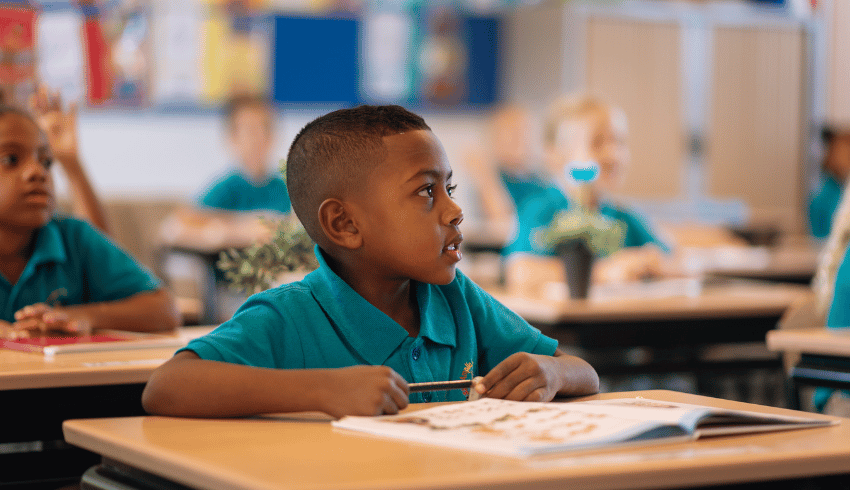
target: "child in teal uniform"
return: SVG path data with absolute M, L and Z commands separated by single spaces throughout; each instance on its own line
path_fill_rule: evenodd
M 810 198 L 808 209 L 810 230 L 813 236 L 817 238 L 825 238 L 829 235 L 833 220 L 833 216 L 842 198 L 844 184 L 850 174 L 850 131 L 842 131 L 832 128 L 823 128 L 821 135 L 826 151 L 822 166 L 823 180 L 821 186 Z
M 224 110 L 229 148 L 237 161 L 237 167 L 218 177 L 214 183 L 202 193 L 195 205 L 182 207 L 165 220 L 161 235 L 166 244 L 213 250 L 246 246 L 258 241 L 263 241 L 271 238 L 271 231 L 259 221 L 260 214 L 274 219 L 289 215 L 291 211 L 290 199 L 286 185 L 270 158 L 274 143 L 275 118 L 273 108 L 264 97 L 240 94 L 229 101 Z
M 548 282 L 563 282 L 563 267 L 553 251 L 546 249 L 534 240 L 535 230 L 547 227 L 557 214 L 576 205 L 564 172 L 567 164 L 574 160 L 594 160 L 599 166 L 599 176 L 592 185 L 591 205 L 603 216 L 620 221 L 624 230 L 624 249 L 599 262 L 594 271 L 596 276 L 608 280 L 633 280 L 648 276 L 663 275 L 668 268 L 665 255 L 670 253 L 670 247 L 639 214 L 616 201 L 614 195 L 621 186 L 624 174 L 629 164 L 626 118 L 621 110 L 596 97 L 581 95 L 558 99 L 551 106 L 544 127 L 544 135 L 549 173 L 549 181 L 544 189 L 524 201 L 517 209 L 519 227 L 514 241 L 505 248 L 506 262 L 506 281 L 509 288 L 516 290 L 529 290 Z
M 153 276 L 86 222 L 71 218 L 53 217 L 54 187 L 50 168 L 53 157 L 45 135 L 30 115 L 19 109 L 3 106 L 0 110 L 0 245 L 0 337 L 33 336 L 51 332 L 80 333 L 103 328 L 142 331 L 170 330 L 176 327 L 179 320 L 170 296 Z
M 333 415 L 395 413 L 412 401 L 462 400 L 465 395 L 458 390 L 409 395 L 408 383 L 484 377 L 473 388 L 486 396 L 519 400 L 551 400 L 554 396 L 590 394 L 598 391 L 598 376 L 586 362 L 558 351 L 556 341 L 543 335 L 456 270 L 460 253 L 462 211 L 452 198 L 451 170 L 441 145 L 422 118 L 397 106 L 365 106 L 328 113 L 305 126 L 293 141 L 287 161 L 287 176 L 294 210 L 317 245 L 315 251 L 321 267 L 299 282 L 291 283 L 252 296 L 230 320 L 205 337 L 193 341 L 153 374 L 143 394 L 143 404 L 150 413 L 186 416 L 243 416 L 267 412 L 317 410 Z
M 845 194 L 834 213 L 834 222 L 819 260 L 818 268 L 812 286 L 815 295 L 815 310 L 817 318 L 825 318 L 826 327 L 832 329 L 843 329 L 850 328 L 850 196 Z M 814 406 L 819 411 L 823 411 L 830 401 L 839 407 L 835 415 L 850 416 L 850 393 L 843 391 L 833 397 L 834 389 L 819 388 L 815 391 Z

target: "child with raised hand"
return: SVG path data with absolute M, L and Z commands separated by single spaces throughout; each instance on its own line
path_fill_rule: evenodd
M 510 289 L 527 291 L 548 282 L 563 281 L 563 266 L 553 251 L 545 249 L 534 240 L 536 230 L 547 227 L 559 212 L 572 209 L 581 201 L 583 205 L 597 211 L 600 215 L 620 222 L 624 231 L 623 249 L 599 261 L 594 269 L 595 279 L 607 282 L 618 282 L 668 274 L 672 269 L 666 257 L 671 248 L 643 217 L 627 206 L 619 203 L 616 196 L 630 161 L 627 139 L 627 120 L 622 110 L 595 96 L 581 94 L 563 97 L 551 103 L 544 125 L 544 142 L 549 183 L 546 189 L 521 203 L 517 209 L 519 228 L 514 241 L 506 247 L 506 283 Z M 591 184 L 579 186 L 570 183 L 566 171 L 571 162 L 591 160 L 598 165 L 598 176 Z
M 54 217 L 54 188 L 51 167 L 54 158 L 47 137 L 30 114 L 15 107 L 0 106 L 0 306 L 0 337 L 36 336 L 55 333 L 76 334 L 104 328 L 137 331 L 159 331 L 174 329 L 179 322 L 171 297 L 153 276 L 86 222 L 72 218 Z
M 599 379 L 590 364 L 557 350 L 557 344 L 491 297 L 456 269 L 460 253 L 462 211 L 453 199 L 452 171 L 441 144 L 422 118 L 397 106 L 364 106 L 329 113 L 304 126 L 290 147 L 286 172 L 294 210 L 316 245 L 319 268 L 304 279 L 253 295 L 231 319 L 206 336 L 195 340 L 154 372 L 144 392 L 143 403 L 148 412 L 166 415 L 211 417 L 244 416 L 268 412 L 321 411 L 334 416 L 391 414 L 412 402 L 462 400 L 466 395 L 459 390 L 409 394 L 408 383 L 484 377 L 473 388 L 486 396 L 516 400 L 550 400 L 557 395 L 583 395 L 597 392 Z
M 30 110 L 36 121 L 47 136 L 52 153 L 67 177 L 74 215 L 87 220 L 104 233 L 109 233 L 107 217 L 88 179 L 78 151 L 77 124 L 77 107 L 75 102 L 69 103 L 67 109 L 63 106 L 62 98 L 59 91 L 51 91 L 44 85 L 39 85 L 30 99 Z

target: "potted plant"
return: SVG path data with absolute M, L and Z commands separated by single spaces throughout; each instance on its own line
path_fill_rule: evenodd
M 571 298 L 582 299 L 588 296 L 594 262 L 597 258 L 609 255 L 622 247 L 624 236 L 623 225 L 617 220 L 602 216 L 592 204 L 592 190 L 590 186 L 592 179 L 588 178 L 584 180 L 578 179 L 582 174 L 575 173 L 572 178 L 577 182 L 576 205 L 569 209 L 558 213 L 547 227 L 536 232 L 535 241 L 544 249 L 556 252 L 564 262 L 567 283 Z

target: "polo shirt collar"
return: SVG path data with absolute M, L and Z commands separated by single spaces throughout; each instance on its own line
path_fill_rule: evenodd
M 356 292 L 328 266 L 319 247 L 315 246 L 314 251 L 320 267 L 304 279 L 319 305 L 331 319 L 341 335 L 369 364 L 376 365 L 384 364 L 409 336 L 407 331 L 396 322 Z M 420 336 L 427 338 L 434 342 L 454 347 L 456 343 L 454 323 L 447 325 L 436 325 L 438 319 L 452 319 L 452 313 L 447 301 L 441 295 L 433 294 L 433 287 L 427 284 L 416 283 L 417 299 L 420 311 Z
M 454 316 L 451 307 L 445 297 L 441 294 L 437 294 L 439 289 L 429 284 L 417 283 L 417 299 L 420 311 L 420 336 L 439 344 L 456 347 L 456 332 Z
M 67 254 L 59 228 L 55 221 L 52 220 L 39 229 L 33 254 L 29 262 L 34 266 L 44 263 L 55 262 L 65 262 L 67 259 Z
M 314 250 L 320 267 L 304 279 L 319 305 L 331 319 L 342 338 L 347 342 L 371 365 L 382 365 L 408 337 L 407 331 L 388 316 L 357 293 L 328 266 L 319 247 L 315 246 Z

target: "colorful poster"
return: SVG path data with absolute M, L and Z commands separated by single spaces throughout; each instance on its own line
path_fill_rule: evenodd
M 267 23 L 258 17 L 249 2 L 220 0 L 209 5 L 202 24 L 201 39 L 201 79 L 203 83 L 201 90 L 202 101 L 208 104 L 221 103 L 235 93 L 266 93 L 268 89 L 269 69 L 269 36 Z
M 371 101 L 400 103 L 411 99 L 413 92 L 412 47 L 414 31 L 414 22 L 410 15 L 403 12 L 373 11 L 365 14 L 362 23 L 362 51 L 361 55 L 362 75 L 361 88 L 366 99 Z
M 200 47 L 200 27 L 202 20 L 202 13 L 198 1 L 185 0 L 178 2 L 157 3 L 157 18 L 161 20 L 156 25 L 157 30 L 153 38 L 155 42 L 153 51 L 156 64 L 153 96 L 155 103 L 184 105 L 197 103 L 201 97 L 201 85 L 199 65 Z
M 11 8 L 0 8 L 0 88 L 4 102 L 12 104 L 24 105 L 34 89 L 35 61 L 34 51 L 36 12 L 24 7 L 13 7 Z
M 38 61 L 38 77 L 48 86 L 61 92 L 65 100 L 74 101 L 84 101 L 86 94 L 86 82 L 82 61 L 84 57 L 84 49 L 82 40 L 83 24 L 83 17 L 75 10 L 66 10 L 62 11 L 50 11 L 40 14 L 38 22 L 38 41 L 37 45 Z

